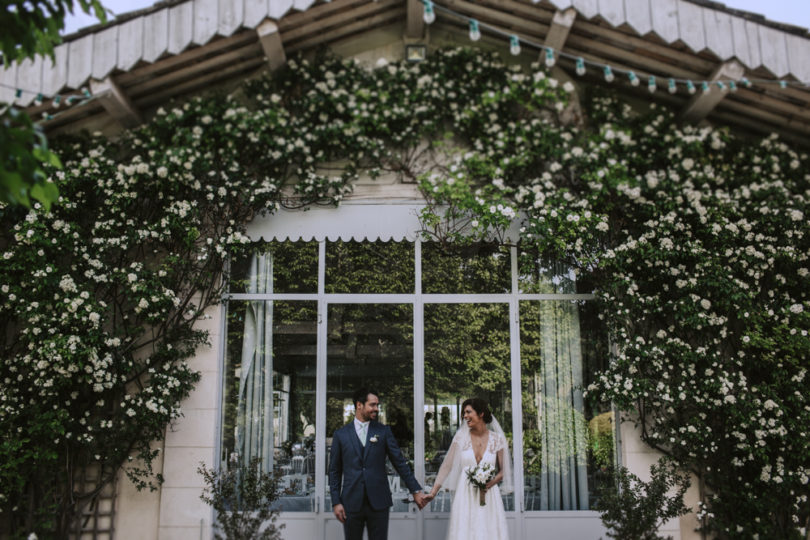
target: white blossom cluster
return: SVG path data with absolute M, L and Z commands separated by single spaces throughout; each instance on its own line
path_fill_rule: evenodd
M 422 219 L 436 230 L 462 215 L 478 226 L 507 227 L 507 223 L 485 223 L 499 205 L 526 216 L 521 231 L 525 249 L 537 249 L 545 259 L 562 260 L 593 282 L 618 355 L 588 391 L 643 416 L 646 442 L 673 456 L 685 468 L 699 472 L 718 498 L 706 501 L 705 530 L 742 536 L 785 537 L 796 530 L 773 529 L 778 521 L 799 525 L 810 517 L 808 476 L 810 405 L 805 376 L 810 363 L 810 269 L 810 225 L 806 219 L 810 197 L 810 158 L 772 135 L 755 144 L 733 137 L 727 130 L 678 125 L 670 112 L 654 105 L 643 113 L 608 98 L 595 98 L 591 106 L 588 129 L 566 126 L 550 117 L 530 115 L 531 101 L 522 99 L 516 113 L 487 110 L 507 93 L 493 89 L 482 99 L 471 99 L 454 126 L 477 125 L 485 137 L 472 137 L 470 150 L 458 143 L 459 166 L 424 175 L 423 191 L 450 210 Z M 758 493 L 743 505 L 738 493 Z M 527 78 L 536 82 L 550 79 L 541 72 Z

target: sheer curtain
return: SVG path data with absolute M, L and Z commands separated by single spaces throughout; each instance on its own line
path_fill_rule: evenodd
M 587 425 L 584 415 L 584 402 L 582 393 L 583 373 L 578 304 L 570 301 L 546 301 L 541 303 L 541 369 L 536 375 L 535 388 L 540 390 L 537 404 L 542 444 L 542 462 L 540 494 L 541 510 L 588 510 L 587 459 Z
M 244 332 L 242 347 L 237 413 L 236 449 L 244 464 L 256 457 L 260 458 L 262 471 L 268 472 L 273 470 L 273 360 L 272 356 L 273 322 L 273 303 L 269 301 L 250 301 L 245 311 Z M 272 253 L 252 255 L 248 279 L 247 293 L 272 293 L 273 285 L 273 260 Z

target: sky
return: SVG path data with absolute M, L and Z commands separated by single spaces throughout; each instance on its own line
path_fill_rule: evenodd
M 774 21 L 787 23 L 806 28 L 810 28 L 810 1 L 806 0 L 721 0 L 725 5 L 732 8 L 745 10 L 761 14 Z M 154 0 L 102 0 L 102 4 L 116 15 L 144 8 L 154 4 Z M 83 13 L 77 8 L 80 15 L 68 17 L 64 34 L 68 34 L 97 23 L 96 19 Z

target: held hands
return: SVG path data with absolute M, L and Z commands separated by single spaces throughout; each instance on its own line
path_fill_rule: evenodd
M 436 496 L 439 490 L 439 487 L 440 486 L 436 485 L 432 488 L 431 492 L 423 496 L 424 505 L 426 505 L 430 503 Z
M 421 511 L 429 502 L 426 495 L 421 492 L 414 492 L 413 495 L 414 501 Z

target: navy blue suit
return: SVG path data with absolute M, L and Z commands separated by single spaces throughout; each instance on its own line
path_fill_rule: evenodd
M 373 420 L 369 423 L 365 447 L 360 443 L 353 421 L 335 431 L 332 442 L 328 475 L 332 505 L 342 504 L 348 516 L 343 529 L 347 540 L 361 539 L 364 526 L 368 524 L 369 540 L 384 540 L 387 536 L 389 510 L 393 503 L 386 470 L 386 456 L 388 458 L 412 494 L 422 489 L 402 453 L 389 427 Z

